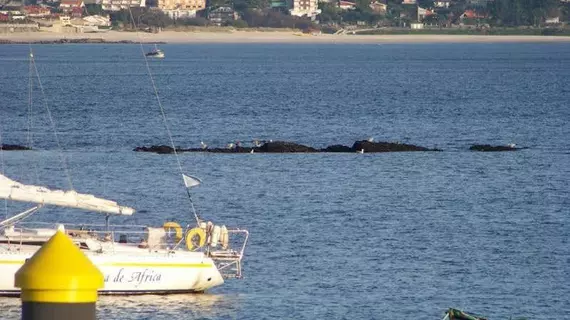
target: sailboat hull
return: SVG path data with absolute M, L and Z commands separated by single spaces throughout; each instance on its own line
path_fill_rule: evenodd
M 150 253 L 144 256 L 125 253 L 101 254 L 85 253 L 104 275 L 105 287 L 98 293 L 103 294 L 125 295 L 146 294 L 165 294 L 199 292 L 203 292 L 213 287 L 223 284 L 224 280 L 213 261 L 200 253 L 187 252 L 178 252 L 174 253 Z M 14 277 L 16 272 L 33 253 L 22 253 L 2 252 L 0 256 L 0 296 L 19 296 L 19 289 L 14 286 Z

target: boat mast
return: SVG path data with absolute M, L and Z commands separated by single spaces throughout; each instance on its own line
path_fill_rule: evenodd
M 147 73 L 151 82 L 156 100 L 161 112 L 162 120 L 164 126 L 168 135 L 170 144 L 176 159 L 177 166 L 184 183 L 184 174 L 179 156 L 177 152 L 169 126 L 167 120 L 165 110 L 162 104 L 154 78 L 151 71 L 147 56 L 146 56 L 142 41 L 130 7 L 128 7 L 130 17 L 132 23 L 135 28 L 136 32 L 139 42 L 140 49 L 146 65 Z M 189 190 L 186 187 L 188 198 L 190 203 L 191 211 L 196 221 L 196 224 L 199 225 L 201 219 L 199 219 Z

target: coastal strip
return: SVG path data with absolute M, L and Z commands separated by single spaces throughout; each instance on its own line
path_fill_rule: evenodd
M 106 32 L 70 34 L 44 31 L 34 32 L 6 33 L 0 35 L 0 44 L 21 44 L 36 43 L 41 44 L 52 43 L 56 44 L 81 43 L 165 43 L 173 44 L 194 43 L 282 43 L 341 44 L 345 43 L 362 44 L 417 43 L 548 43 L 561 42 L 570 43 L 570 37 L 566 36 L 503 35 L 451 35 L 417 34 L 393 35 L 344 35 L 322 34 L 314 35 L 288 31 L 247 31 L 205 32 L 165 31 L 158 33 L 144 33 L 117 31 L 113 30 Z

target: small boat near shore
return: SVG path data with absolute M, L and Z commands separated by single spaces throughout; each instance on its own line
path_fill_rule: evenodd
M 150 51 L 144 55 L 147 57 L 156 58 L 164 58 L 165 56 L 164 52 L 155 45 L 155 48 L 151 51 Z
M 452 308 L 449 308 L 446 312 L 444 318 L 441 320 L 488 320 L 487 318 L 480 315 L 477 315 L 472 313 L 468 313 L 464 311 Z

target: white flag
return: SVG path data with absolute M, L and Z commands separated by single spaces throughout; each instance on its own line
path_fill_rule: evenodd
M 186 174 L 183 174 L 183 178 L 185 186 L 188 188 L 195 187 L 193 186 L 198 186 L 201 182 L 201 180 L 195 177 L 184 175 Z

